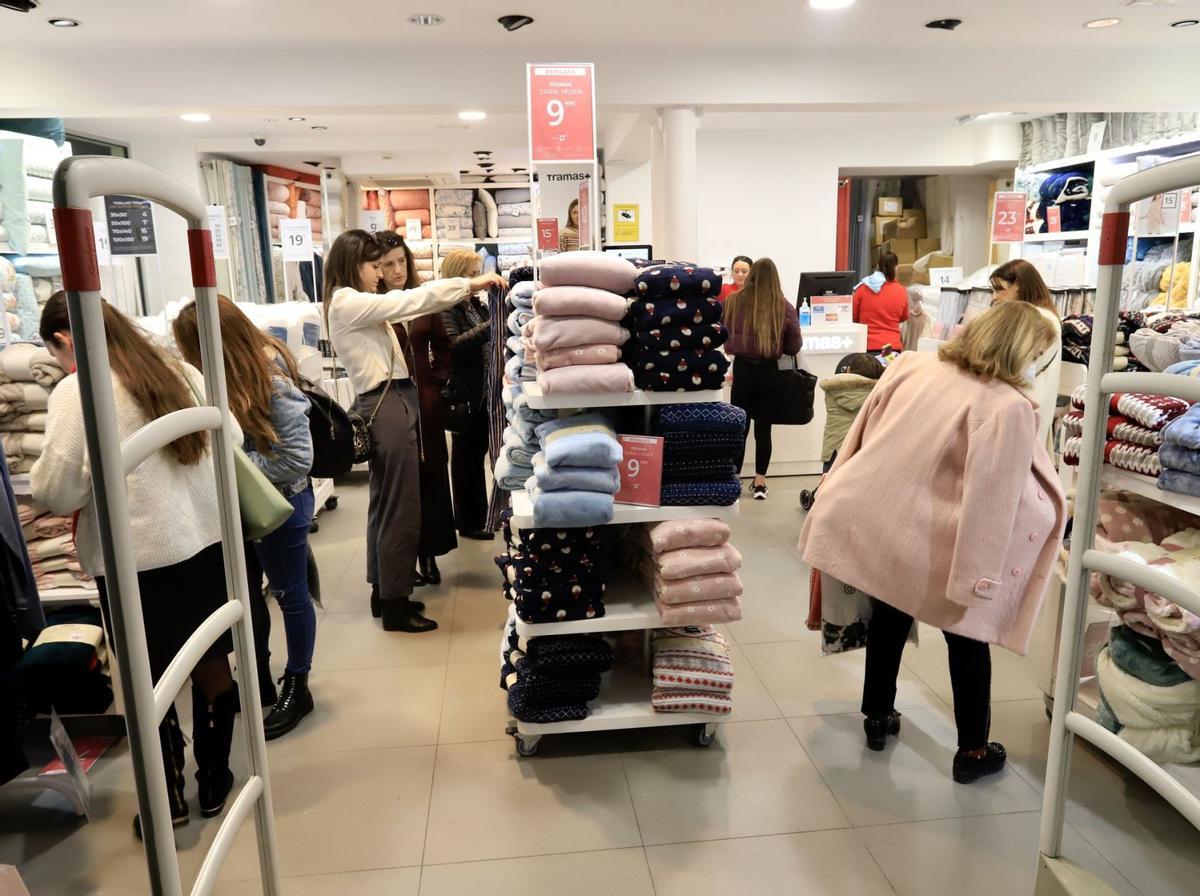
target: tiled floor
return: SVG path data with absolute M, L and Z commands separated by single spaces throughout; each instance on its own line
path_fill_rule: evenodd
M 823 659 L 805 624 L 807 572 L 793 549 L 801 518 L 796 499 L 801 480 L 774 480 L 768 502 L 746 502 L 734 528 L 745 560 L 746 619 L 727 628 L 736 643 L 736 713 L 710 749 L 699 750 L 677 729 L 547 738 L 537 759 L 519 760 L 503 730 L 507 718 L 497 680 L 496 649 L 505 607 L 493 586 L 492 545 L 469 542 L 444 562 L 445 584 L 420 591 L 442 628 L 428 637 L 383 633 L 366 611 L 362 542 L 365 488 L 361 483 L 340 486 L 340 509 L 323 515 L 314 543 L 325 591 L 312 684 L 319 708 L 296 732 L 269 745 L 280 857 L 288 896 L 449 896 L 466 893 L 684 896 L 691 893 L 956 896 L 1032 893 L 1048 726 L 1032 674 L 1022 659 L 995 650 L 993 734 L 1010 749 L 1011 769 L 970 787 L 955 786 L 948 777 L 954 740 L 944 641 L 931 630 L 908 652 L 899 689 L 905 724 L 899 741 L 883 755 L 864 750 L 858 708 L 862 655 Z M 0 862 L 19 865 L 32 894 L 148 893 L 143 855 L 128 826 L 136 808 L 125 747 L 120 745 L 94 770 L 95 816 L 89 824 L 76 823 L 49 797 L 31 804 L 0 789 Z M 1121 894 L 1194 895 L 1200 875 L 1200 835 L 1144 786 L 1082 747 L 1076 756 L 1065 852 Z M 225 896 L 259 894 L 253 825 L 241 831 L 218 891 Z M 194 818 L 177 836 L 186 891 L 218 823 Z M 284 656 L 280 624 L 273 634 L 277 667 Z

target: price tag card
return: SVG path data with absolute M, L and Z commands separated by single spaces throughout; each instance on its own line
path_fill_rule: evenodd
M 852 297 L 846 296 L 828 297 L 819 300 L 814 298 L 811 305 L 812 321 L 813 326 L 832 325 L 844 325 L 853 323 L 853 304 Z
M 615 502 L 655 507 L 660 506 L 664 439 L 656 436 L 628 435 L 618 434 L 618 440 L 625 452 L 620 468 L 620 488 L 615 497 Z
M 557 251 L 559 236 L 559 222 L 557 218 L 537 218 L 537 242 L 539 251 Z
M 284 261 L 311 261 L 314 253 L 312 237 L 311 219 L 291 219 L 285 218 L 280 220 L 280 232 Z
M 91 786 L 76 750 L 56 711 L 52 709 L 51 716 L 50 740 L 77 793 L 78 803 L 86 817 L 90 817 Z
M 929 271 L 930 281 L 930 285 L 939 288 L 954 288 L 962 281 L 964 274 L 962 267 L 947 267 L 943 268 L 931 268 Z
M 531 162 L 594 162 L 596 156 L 593 69 L 592 63 L 578 64 L 529 64 L 527 70 Z
M 362 229 L 373 234 L 378 233 L 386 229 L 386 223 L 387 213 L 379 210 L 365 210 L 360 212 L 362 225 Z
M 212 205 L 207 207 L 208 218 L 213 249 L 213 256 L 215 260 L 224 260 L 229 258 L 229 250 L 228 231 L 225 207 L 220 205 Z
M 423 235 L 423 225 L 420 218 L 407 218 L 405 226 L 405 237 L 406 241 L 413 242 L 421 240 Z M 458 238 L 460 232 L 458 221 L 452 221 L 446 225 L 445 234 L 447 238 Z
M 1046 211 L 1046 217 L 1048 232 L 1054 233 L 1058 233 L 1062 232 L 1061 227 L 1061 209 L 1057 206 L 1049 206 Z
M 97 256 L 97 263 L 101 265 L 112 265 L 112 259 L 106 218 L 98 216 L 93 216 L 93 230 Z
M 1106 130 L 1106 121 L 1092 123 L 1089 133 L 1088 154 L 1094 154 L 1099 153 L 1103 147 L 1103 143 Z
M 1026 193 L 1021 192 L 998 192 L 995 197 L 995 209 L 993 223 L 992 241 L 996 242 L 1024 242 L 1025 224 Z

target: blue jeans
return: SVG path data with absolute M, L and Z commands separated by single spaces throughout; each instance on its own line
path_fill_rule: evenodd
M 260 590 L 264 571 L 271 589 L 275 593 L 282 613 L 287 645 L 286 673 L 305 674 L 310 671 L 315 644 L 316 616 L 308 586 L 307 569 L 308 535 L 315 507 L 314 493 L 311 487 L 289 499 L 295 512 L 281 527 L 253 544 L 253 550 L 247 550 L 247 564 L 252 597 L 256 584 Z M 265 659 L 264 649 L 266 638 L 264 634 L 259 659 L 261 664 Z M 269 615 L 266 621 L 266 630 L 269 634 Z

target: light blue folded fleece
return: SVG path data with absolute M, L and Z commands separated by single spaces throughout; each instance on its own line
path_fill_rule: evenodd
M 510 300 L 514 306 L 528 309 L 532 308 L 533 296 L 537 289 L 537 282 L 530 280 L 520 282 L 512 287 L 508 295 Z
M 1176 470 L 1200 476 L 1200 451 L 1177 444 L 1168 443 L 1164 442 L 1159 448 L 1159 460 L 1163 470 Z
M 1164 469 L 1158 478 L 1158 487 L 1163 490 L 1188 495 L 1195 497 L 1200 497 L 1200 476 L 1180 470 L 1172 469 Z
M 612 495 L 593 491 L 543 491 L 536 486 L 536 479 L 531 479 L 525 484 L 533 506 L 533 528 L 558 527 L 565 528 L 604 525 L 612 521 L 614 510 L 614 499 Z
M 508 454 L 511 462 L 517 465 L 532 467 L 534 455 L 538 453 L 536 442 L 532 444 L 526 442 L 509 426 L 504 431 L 504 452 Z
M 511 428 L 522 441 L 534 447 L 535 452 L 539 445 L 539 441 L 536 430 L 539 425 L 553 419 L 556 412 L 531 409 L 526 405 L 516 406 L 507 414 Z
M 523 341 L 520 336 L 510 336 L 506 342 L 506 348 L 511 355 L 524 358 L 525 350 Z
M 614 494 L 620 489 L 620 477 L 618 471 L 611 467 L 588 467 L 566 466 L 550 467 L 546 462 L 544 455 L 540 452 L 532 457 L 532 465 L 537 487 L 544 491 L 560 491 L 573 490 L 599 492 L 607 494 Z
M 1200 450 L 1200 405 L 1192 405 L 1184 414 L 1167 425 L 1163 431 L 1163 445 L 1177 445 L 1187 449 Z M 1175 469 L 1188 469 L 1164 463 L 1163 466 L 1169 466 Z
M 534 317 L 532 309 L 517 308 L 507 317 L 507 325 L 510 333 L 519 336 L 522 334 L 522 326 Z
M 512 462 L 506 449 L 498 458 L 494 470 L 494 480 L 497 486 L 503 490 L 511 492 L 519 491 L 526 486 L 527 481 L 533 477 L 532 467 L 519 465 Z
M 513 382 L 523 382 L 536 380 L 537 370 L 535 366 L 524 364 L 523 356 L 514 356 L 509 358 L 505 365 L 505 375 Z
M 536 431 L 548 466 L 603 467 L 615 468 L 623 460 L 623 451 L 616 437 L 616 433 L 604 416 L 593 413 L 564 417 L 537 425 Z

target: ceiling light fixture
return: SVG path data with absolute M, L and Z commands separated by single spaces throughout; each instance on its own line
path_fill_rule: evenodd
M 507 32 L 514 32 L 534 22 L 533 18 L 529 16 L 521 14 L 512 14 L 499 17 L 497 21 Z
M 290 116 L 287 121 L 296 122 L 302 122 L 306 121 L 306 118 L 302 116 Z
M 458 113 L 458 119 L 465 121 L 479 121 L 484 120 L 488 117 L 486 111 L 474 110 L 465 110 Z
M 929 29 L 938 30 L 953 31 L 963 24 L 963 20 L 955 18 L 947 18 L 930 21 L 926 23 L 925 27 Z
M 54 27 L 59 28 L 72 28 L 79 27 L 80 23 L 76 20 L 68 18 L 54 18 L 47 21 Z
M 443 16 L 437 14 L 427 13 L 422 14 L 415 14 L 408 17 L 408 22 L 413 25 L 422 26 L 435 26 L 443 24 L 445 20 Z
M 1084 27 L 1090 29 L 1102 29 L 1112 27 L 1118 25 L 1123 21 L 1119 18 L 1102 18 L 1089 21 L 1084 24 Z
M 815 10 L 838 10 L 847 8 L 853 5 L 856 0 L 808 0 L 809 7 Z
M 210 114 L 202 112 L 192 112 L 190 113 L 184 113 L 180 115 L 181 120 L 191 123 L 205 123 L 211 120 Z
M 1185 19 L 1170 23 L 1172 28 L 1185 28 L 1200 25 L 1200 20 L 1196 19 Z
M 311 126 L 311 130 L 316 131 L 324 131 L 328 130 L 327 126 L 317 125 L 313 125 L 315 126 Z

